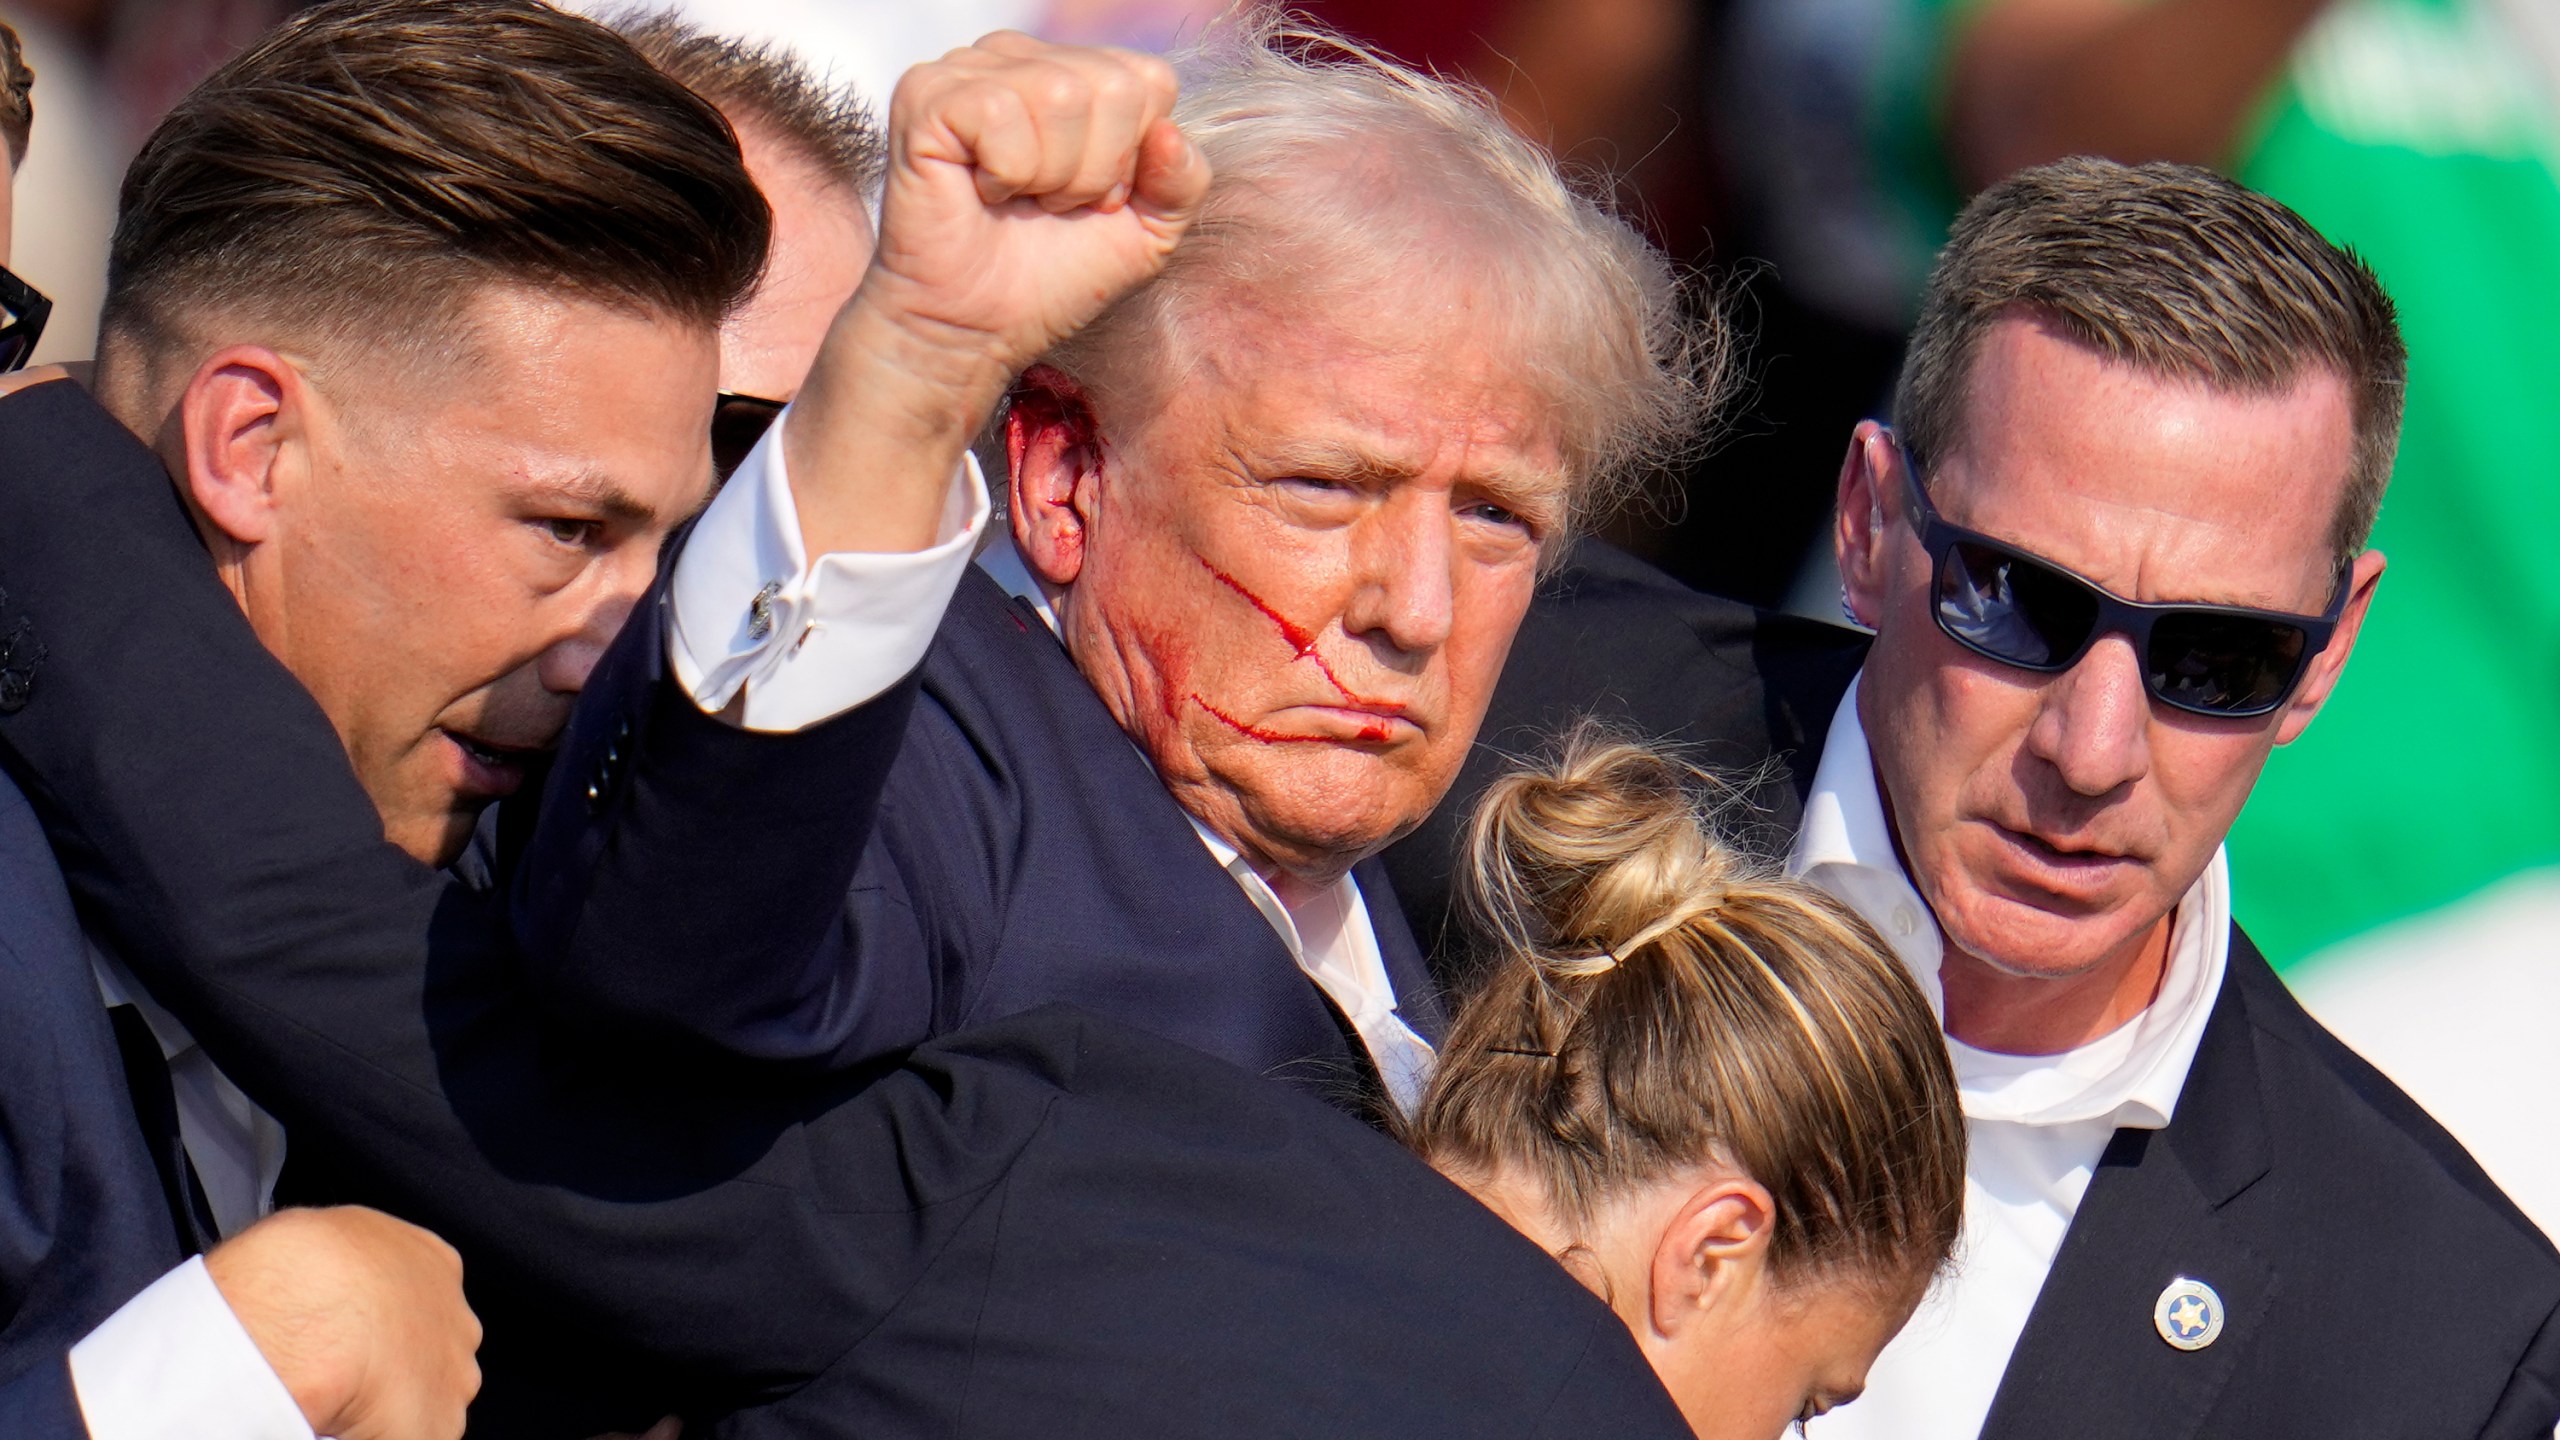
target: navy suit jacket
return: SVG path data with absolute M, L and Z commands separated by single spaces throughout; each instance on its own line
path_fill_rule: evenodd
M 860 1256 L 881 1301 L 838 1362 L 788 1403 L 734 1417 L 724 1434 L 796 1438 L 818 1426 L 862 1436 L 1081 1437 L 1163 1436 L 1688 1438 L 1690 1432 L 1619 1319 L 1555 1260 L 1389 1139 L 1322 1103 L 1147 1033 L 1064 1007 L 1046 1007 L 929 1044 L 808 1137 L 806 1164 L 821 1207 L 905 1234 Z
M 676 829 L 627 782 L 659 774 L 654 717 L 685 701 L 663 663 L 663 607 L 643 609 L 629 628 L 642 633 L 592 679 L 558 763 L 590 801 L 546 809 L 517 912 L 541 985 L 562 1017 L 591 1023 L 600 1018 L 759 1060 L 847 1067 L 951 1030 L 1058 1001 L 1153 1030 L 1243 1067 L 1341 1097 L 1367 1076 L 1368 1059 L 1337 1010 L 1299 968 L 1277 934 L 1209 853 L 1179 807 L 1038 615 L 974 568 L 962 581 L 915 683 L 865 708 L 902 725 L 862 763 L 877 774 L 862 806 L 781 823 L 837 826 L 865 840 L 845 880 L 796 897 L 753 875 L 727 873 L 682 890 L 664 885 L 665 855 L 697 853 L 711 837 Z M 1372 860 L 1355 871 L 1407 1024 L 1436 1041 L 1443 1011 L 1382 867 Z
M 581 1049 L 535 1025 L 497 903 L 390 848 L 325 714 L 263 648 L 214 578 L 156 460 L 73 386 L 48 384 L 0 402 L 0 633 L 21 626 L 46 652 L 0 712 L 0 738 L 82 908 L 233 1079 L 286 1124 L 324 1199 L 370 1203 L 436 1230 L 462 1250 L 472 1302 L 488 1328 L 474 1434 L 557 1436 L 640 1429 L 671 1410 L 744 1434 L 1427 1436 L 1687 1433 L 1620 1324 L 1546 1255 L 1358 1120 L 1146 1032 L 1049 1009 L 856 1073 L 664 1064 L 662 1051 Z M 609 723 L 630 832 L 694 834 L 696 849 L 655 852 L 704 909 L 801 895 L 822 927 L 842 903 L 816 871 L 858 864 L 863 838 L 837 822 L 875 786 L 899 695 L 794 736 L 736 732 L 665 688 L 630 734 Z M 605 665 L 655 665 L 661 632 L 631 626 Z M 562 772 L 548 803 L 580 803 L 585 772 Z
M 84 1435 L 65 1364 L 68 1348 L 181 1259 L 175 1223 L 137 1117 L 69 894 L 38 822 L 17 787 L 0 776 L 0 1435 L 36 1437 Z

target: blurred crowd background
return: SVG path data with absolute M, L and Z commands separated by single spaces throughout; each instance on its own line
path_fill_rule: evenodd
M 2020 166 L 2074 152 L 2214 164 L 2286 202 L 2375 265 L 2400 306 L 2413 360 L 2401 461 L 2376 539 L 2392 566 L 2353 667 L 2310 735 L 2277 756 L 2231 840 L 2237 914 L 2320 1015 L 2444 1119 L 2545 1226 L 2560 1234 L 2560 1153 L 2549 1117 L 2560 1079 L 2560 562 L 2560 483 L 2550 473 L 2560 401 L 2560 4 L 2552 0 L 1307 0 L 1293 7 L 1402 58 L 1482 83 L 1521 129 L 1613 185 L 1625 207 L 1734 311 L 1751 339 L 1753 381 L 1715 447 L 1662 479 L 1659 503 L 1619 521 L 1613 537 L 1696 585 L 1767 606 L 1837 616 L 1824 527 L 1848 427 L 1883 408 L 1919 283 L 1963 196 Z M 40 360 L 86 356 L 121 168 L 162 112 L 210 68 L 294 8 L 290 0 L 0 0 L 38 76 L 35 143 L 18 181 L 17 270 L 58 302 Z M 781 39 L 880 104 L 904 66 L 1004 26 L 1062 39 L 1168 49 L 1228 8 L 1228 0 L 654 0 L 729 33 Z M 599 12 L 628 0 L 569 0 Z

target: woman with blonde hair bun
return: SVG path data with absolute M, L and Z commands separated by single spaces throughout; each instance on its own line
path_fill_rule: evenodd
M 1468 903 L 1492 953 L 1442 1052 L 1432 1084 L 1399 1132 L 1416 1152 L 1562 1263 L 1615 1310 L 1698 1435 L 1766 1437 L 1856 1396 L 1874 1356 L 1908 1318 L 1960 1231 L 1965 1141 L 1956 1088 L 1935 1017 L 1919 987 L 1881 939 L 1849 909 L 1717 840 L 1710 817 L 1716 782 L 1661 753 L 1586 728 L 1568 739 L 1555 766 L 1511 774 L 1489 789 L 1471 826 Z

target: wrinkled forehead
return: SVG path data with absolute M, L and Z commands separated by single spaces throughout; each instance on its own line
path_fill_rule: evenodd
M 1267 476 L 1290 472 L 1341 479 L 1406 479 L 1475 489 L 1562 518 L 1578 482 L 1569 465 L 1555 405 L 1536 382 L 1486 288 L 1461 278 L 1418 277 L 1399 294 L 1307 299 L 1269 286 L 1228 288 L 1184 306 L 1170 372 L 1160 377 L 1158 402 L 1134 442 L 1151 453 L 1212 444 L 1237 467 Z
M 2003 323 L 1987 336 L 1972 377 L 1959 449 L 1928 463 L 1930 499 L 1946 517 L 2077 571 L 2132 599 L 2234 604 L 2306 613 L 2323 609 L 2337 578 L 2329 534 L 2355 462 L 2355 435 L 2349 387 L 2335 372 L 2314 369 L 2277 391 L 2234 391 L 2197 378 L 2160 375 L 2102 357 L 2031 325 Z

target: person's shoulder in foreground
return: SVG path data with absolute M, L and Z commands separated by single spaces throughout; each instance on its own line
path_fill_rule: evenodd
M 2315 1415 L 2326 1415 L 2341 1435 L 2424 1396 L 2449 1433 L 2541 1438 L 2560 1420 L 2560 1253 L 2435 1119 L 2308 1015 L 2246 938 L 2236 934 L 2221 1004 L 2246 1016 L 2245 1037 L 2208 1037 L 2181 1116 L 2203 1145 L 2227 1147 L 2222 1175 L 2199 1169 L 2199 1179 L 2241 1186 L 2220 1206 L 2271 1266 L 2270 1315 L 2295 1319 L 2264 1326 L 2241 1354 L 2246 1364 L 2308 1382 L 2286 1386 L 2287 1433 L 2313 1433 Z M 2276 1420 L 2273 1402 L 2235 1397 L 2230 1412 L 2214 1411 L 2217 1433 L 2245 1433 Z M 2251 1138 L 2263 1145 L 2264 1177 L 2248 1184 L 2240 1160 Z M 2263 1111 L 2249 1113 L 2247 1074 L 2223 1075 L 2251 1067 Z M 2341 1330 L 2367 1335 L 2378 1344 L 2342 1346 Z M 2167 1137 L 2182 1148 L 2190 1144 L 2174 1123 Z
M 924 1215 L 953 1229 L 927 1276 L 824 1377 L 780 1408 L 740 1418 L 741 1434 L 788 1433 L 792 1416 L 825 1410 L 846 1433 L 914 1433 L 920 1424 L 964 1415 L 969 1435 L 1688 1435 L 1621 1320 L 1537 1246 L 1396 1143 L 1327 1104 L 1170 1041 L 1066 1006 L 1049 1006 L 929 1043 L 834 1124 L 809 1132 L 818 1204 L 842 1211 Z

